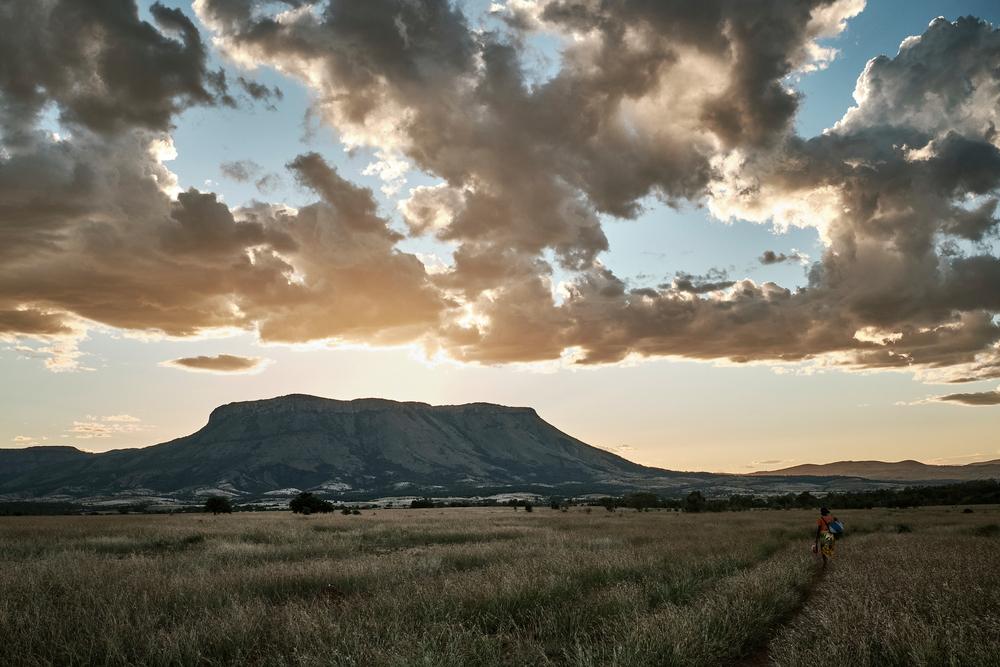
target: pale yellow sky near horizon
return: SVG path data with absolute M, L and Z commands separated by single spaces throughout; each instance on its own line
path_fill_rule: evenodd
M 1000 447 L 995 438 L 995 410 L 921 401 L 942 388 L 918 383 L 908 373 L 775 372 L 776 366 L 723 364 L 663 359 L 592 368 L 544 366 L 492 367 L 426 362 L 414 348 L 297 349 L 278 346 L 256 347 L 249 336 L 224 341 L 148 343 L 119 337 L 106 341 L 95 338 L 96 371 L 50 374 L 30 359 L 7 360 L 21 386 L 3 385 L 0 396 L 7 412 L 0 421 L 0 447 L 65 444 L 92 451 L 151 445 L 189 434 L 204 426 L 211 409 L 228 402 L 303 393 L 344 400 L 367 397 L 420 401 L 433 404 L 487 402 L 534 407 L 543 419 L 576 438 L 643 464 L 672 469 L 736 473 L 849 459 L 918 460 L 930 463 L 959 463 L 1000 458 Z M 158 366 L 156 362 L 196 348 L 199 354 L 224 350 L 251 351 L 273 360 L 257 373 L 231 375 L 196 373 Z M 32 398 L 42 394 L 54 397 L 45 405 Z

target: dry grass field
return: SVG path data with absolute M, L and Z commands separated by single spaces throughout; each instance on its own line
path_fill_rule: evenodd
M 815 514 L 801 511 L 702 514 L 538 508 L 533 512 L 494 509 L 370 510 L 359 516 L 256 513 L 231 515 L 0 517 L 0 665 L 19 665 L 592 665 L 844 664 L 859 665 L 996 665 L 1000 656 L 1000 511 L 984 507 L 965 515 L 957 508 L 839 512 L 850 530 L 828 572 L 820 578 L 809 549 Z

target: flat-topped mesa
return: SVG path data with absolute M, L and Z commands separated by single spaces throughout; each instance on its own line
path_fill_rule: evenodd
M 481 402 L 455 405 L 442 405 L 436 406 L 421 402 L 403 402 L 378 398 L 362 398 L 350 400 L 331 399 L 303 394 L 291 394 L 268 399 L 235 402 L 223 405 L 213 410 L 209 417 L 210 424 L 232 416 L 255 416 L 309 412 L 323 412 L 329 414 L 344 414 L 366 412 L 400 412 L 414 409 L 456 413 L 493 413 L 513 415 L 520 414 L 537 417 L 536 409 L 529 407 L 513 407 Z
M 85 486 L 91 492 L 112 493 L 135 488 L 151 489 L 159 493 L 195 494 L 200 489 L 232 488 L 243 494 L 263 494 L 287 488 L 328 490 L 332 488 L 373 497 L 396 493 L 462 492 L 471 495 L 489 488 L 531 487 L 553 489 L 565 484 L 605 490 L 661 473 L 575 439 L 543 420 L 532 408 L 479 403 L 434 406 L 424 403 L 368 398 L 346 401 L 296 394 L 264 400 L 230 403 L 213 411 L 207 424 L 195 433 L 146 448 L 108 452 L 67 467 L 29 478 L 19 475 L 0 485 L 0 492 L 27 489 L 38 494 Z

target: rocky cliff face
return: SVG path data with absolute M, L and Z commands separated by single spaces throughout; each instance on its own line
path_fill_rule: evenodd
M 539 486 L 572 483 L 616 483 L 664 472 L 646 468 L 572 438 L 541 419 L 534 410 L 479 403 L 451 406 L 439 406 L 374 399 L 339 401 L 303 395 L 292 395 L 273 399 L 224 405 L 213 411 L 206 426 L 190 436 L 143 449 L 123 450 L 69 460 L 63 467 L 43 467 L 6 485 L 0 480 L 0 493 L 29 488 L 37 493 L 79 492 L 82 488 L 103 492 L 140 488 L 161 492 L 175 492 L 202 487 L 223 487 L 256 494 L 287 487 L 378 492 L 420 492 L 424 490 L 525 485 Z

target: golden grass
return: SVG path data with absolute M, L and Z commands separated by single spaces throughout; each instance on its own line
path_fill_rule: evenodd
M 358 516 L 267 513 L 209 516 L 0 517 L 0 665 L 150 664 L 367 665 L 717 665 L 762 655 L 779 664 L 983 664 L 1000 649 L 997 615 L 1000 581 L 984 573 L 1000 564 L 995 509 L 964 516 L 955 510 L 865 511 L 839 513 L 851 529 L 818 593 L 796 614 L 812 589 L 815 565 L 808 551 L 814 514 L 796 511 L 695 515 L 666 512 L 559 512 L 540 508 L 532 513 L 488 509 L 370 511 Z

